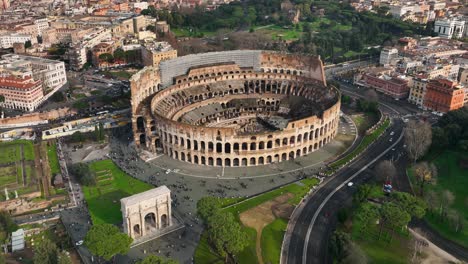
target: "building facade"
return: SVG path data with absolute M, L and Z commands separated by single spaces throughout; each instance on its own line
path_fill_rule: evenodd
M 437 20 L 435 21 L 434 30 L 434 32 L 438 34 L 440 36 L 446 38 L 462 38 L 465 31 L 465 22 L 464 20 L 460 20 L 457 18 L 447 18 L 449 19 L 445 19 Z
M 444 113 L 461 108 L 464 104 L 465 94 L 465 90 L 454 81 L 449 80 L 445 79 L 436 79 L 434 80 L 430 80 L 426 88 L 426 93 L 424 99 L 424 107 L 429 110 Z
M 0 95 L 3 96 L 4 100 L 0 105 L 3 107 L 13 109 L 32 112 L 39 106 L 44 95 L 43 93 L 41 81 L 37 80 L 38 81 L 33 80 L 32 76 L 5 76 L 0 78 Z
M 424 103 L 424 100 L 426 92 L 426 88 L 428 81 L 429 80 L 423 77 L 414 77 L 413 80 L 412 86 L 411 86 L 409 95 L 408 100 L 409 102 L 414 104 L 418 106 L 419 107 L 423 107 Z

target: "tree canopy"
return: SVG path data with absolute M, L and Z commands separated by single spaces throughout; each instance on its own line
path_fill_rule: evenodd
M 86 235 L 84 242 L 85 245 L 93 254 L 101 257 L 108 261 L 117 254 L 126 254 L 128 251 L 133 240 L 128 236 L 120 231 L 116 226 L 109 224 L 101 224 L 97 225 L 93 225 Z
M 71 174 L 75 175 L 80 183 L 87 186 L 92 186 L 96 184 L 96 180 L 95 173 L 91 170 L 87 164 L 83 163 L 77 163 L 72 165 L 69 169 Z
M 170 259 L 168 259 L 154 255 L 149 255 L 144 259 L 136 263 L 139 264 L 177 264 L 178 262 L 174 260 Z

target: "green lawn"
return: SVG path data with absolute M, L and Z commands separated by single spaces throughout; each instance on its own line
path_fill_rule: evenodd
M 1 142 L 0 145 L 0 162 L 1 164 L 13 162 L 18 161 L 21 159 L 20 154 L 20 145 L 23 145 L 24 155 L 25 160 L 33 161 L 34 160 L 34 156 L 33 145 L 32 141 L 22 140 L 16 140 L 12 141 L 6 142 Z
M 251 199 L 237 198 L 243 200 L 236 204 L 223 209 L 233 214 L 240 223 L 239 214 L 243 212 L 275 198 L 283 194 L 290 193 L 294 195 L 288 202 L 294 205 L 298 204 L 302 198 L 311 188 L 319 183 L 319 180 L 315 178 L 307 178 L 309 179 L 304 179 L 297 183 L 293 183 L 260 195 Z M 238 263 L 257 263 L 257 257 L 255 249 L 256 237 L 256 233 L 255 229 L 244 227 L 249 236 L 249 244 L 243 251 L 238 254 L 237 259 Z M 211 251 L 204 233 L 197 247 L 194 260 L 196 264 L 213 263 L 218 263 L 212 261 L 217 259 L 222 260 L 215 253 Z M 267 250 L 273 254 L 281 249 L 282 235 L 279 239 L 279 233 L 276 232 L 280 226 L 279 220 L 277 219 L 272 223 L 276 223 L 272 226 L 268 225 L 272 229 L 267 231 L 267 235 L 273 236 L 277 239 L 266 244 Z M 234 203 L 232 198 L 223 199 L 225 198 L 220 198 L 222 204 L 227 205 Z M 279 247 L 277 249 L 273 249 L 275 245 Z M 277 240 L 281 240 L 278 245 Z M 262 249 L 264 246 L 262 241 L 262 243 Z M 275 258 L 273 255 L 270 257 Z
M 438 169 L 437 184 L 431 185 L 427 184 L 425 187 L 425 192 L 432 190 L 440 195 L 445 190 L 449 190 L 454 194 L 455 198 L 454 202 L 450 208 L 462 214 L 464 219 L 463 227 L 461 232 L 455 232 L 453 227 L 450 222 L 445 219 L 441 219 L 438 214 L 434 214 L 428 213 L 425 218 L 430 225 L 442 235 L 449 239 L 468 247 L 468 212 L 467 207 L 468 197 L 466 189 L 468 185 L 468 170 L 464 169 L 459 166 L 459 160 L 464 154 L 460 152 L 446 151 L 441 154 L 433 161 Z M 411 168 L 408 172 L 411 181 L 416 193 L 419 194 L 419 189 L 416 183 Z
M 351 152 L 341 159 L 332 163 L 330 166 L 331 169 L 326 173 L 333 173 L 333 171 L 337 169 L 359 155 L 372 143 L 389 127 L 390 123 L 390 119 L 387 119 L 376 129 L 370 134 L 369 135 L 365 135 L 364 137 L 358 146 Z
M 59 174 L 60 172 L 60 167 L 57 154 L 57 147 L 55 142 L 50 142 L 49 144 L 51 145 L 47 146 L 47 154 L 51 171 L 51 175 Z
M 366 130 L 370 128 L 378 122 L 379 118 L 377 114 L 372 112 L 367 112 L 360 114 L 356 115 L 352 115 L 351 117 L 356 125 L 357 128 L 360 134 L 364 134 Z
M 263 228 L 262 233 L 261 241 L 262 251 L 262 255 L 264 263 L 280 263 L 280 258 L 281 248 L 284 234 L 287 227 L 288 221 L 282 218 L 278 218 Z
M 103 160 L 91 163 L 90 168 L 95 172 L 109 171 L 109 173 L 112 177 L 112 181 L 98 181 L 98 185 L 91 187 L 84 186 L 83 190 L 85 198 L 88 204 L 88 208 L 94 224 L 107 223 L 114 224 L 118 224 L 122 222 L 122 216 L 120 210 L 120 199 L 126 197 L 154 188 L 153 186 L 131 177 L 121 170 L 110 160 Z

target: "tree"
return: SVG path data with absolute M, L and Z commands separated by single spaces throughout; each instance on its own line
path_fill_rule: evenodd
M 441 201 L 439 213 L 441 217 L 445 217 L 447 214 L 447 212 L 448 208 L 452 205 L 455 199 L 455 198 L 454 194 L 450 191 L 448 190 L 444 190 L 442 193 L 441 197 Z
M 439 206 L 440 202 L 440 198 L 437 192 L 430 190 L 429 191 L 425 193 L 424 198 L 426 202 L 431 213 L 435 211 Z
M 58 251 L 57 247 L 52 241 L 47 238 L 45 238 L 41 241 L 36 243 L 34 249 L 34 264 L 54 264 L 58 263 Z
M 429 148 L 431 144 L 432 136 L 432 132 L 430 124 L 428 122 L 420 121 L 415 121 L 411 120 L 407 125 L 404 132 L 404 137 L 407 151 L 409 156 L 413 161 L 414 163 L 426 153 Z
M 381 213 L 382 222 L 389 227 L 392 231 L 390 240 L 392 240 L 393 236 L 393 231 L 397 229 L 401 229 L 407 225 L 411 218 L 410 214 L 409 214 L 404 210 L 401 208 L 396 204 L 392 202 L 387 202 L 382 206 Z M 382 231 L 382 227 L 379 235 L 379 239 Z
M 83 163 L 77 163 L 72 165 L 69 169 L 71 174 L 75 175 L 80 183 L 83 185 L 88 186 L 92 186 L 96 185 L 96 180 L 95 173 L 91 170 L 87 164 Z
M 439 148 L 443 148 L 449 145 L 448 137 L 447 136 L 443 128 L 439 127 L 434 127 L 432 130 L 432 146 Z
M 363 250 L 355 243 L 353 241 L 349 241 L 349 242 L 346 249 L 347 254 L 345 258 L 342 262 L 344 264 L 353 264 L 357 263 L 364 264 L 368 262 L 367 257 Z
M 420 191 L 420 195 L 424 197 L 424 187 L 426 183 L 435 181 L 435 180 L 437 176 L 437 168 L 433 163 L 423 162 L 419 162 L 421 163 L 417 163 L 414 167 L 414 171 L 416 179 L 419 183 Z
M 225 258 L 225 262 L 227 263 L 229 258 L 241 251 L 248 245 L 248 239 L 247 235 L 240 225 L 235 219 L 233 215 L 229 212 L 217 211 L 215 214 L 209 217 L 208 226 L 207 231 L 209 240 L 218 254 Z
M 144 259 L 136 263 L 139 264 L 177 264 L 177 261 L 170 259 L 163 258 L 155 255 L 149 255 Z
M 108 53 L 102 53 L 104 54 L 101 54 L 97 57 L 102 61 L 106 61 L 104 62 L 112 63 L 114 60 L 114 58 L 112 54 Z
M 402 192 L 396 192 L 396 191 L 391 194 L 392 200 L 397 205 L 406 212 L 413 217 L 417 218 L 421 219 L 420 218 L 424 217 L 427 208 L 427 204 L 421 199 L 408 193 Z
M 208 221 L 209 217 L 218 212 L 221 207 L 220 200 L 216 197 L 208 196 L 200 199 L 197 203 L 197 212 L 200 217 L 205 223 L 206 224 L 208 224 Z
M 126 57 L 125 55 L 125 51 L 123 49 L 119 48 L 118 48 L 114 51 L 113 56 L 113 58 L 116 60 L 120 61 L 124 61 Z
M 380 161 L 375 168 L 375 173 L 378 177 L 384 181 L 392 181 L 393 178 L 397 175 L 397 171 L 395 166 L 392 161 L 388 160 L 382 160 L 384 161 Z
M 4 95 L 0 95 L 0 103 L 6 102 L 5 101 L 5 96 Z
M 57 263 L 60 264 L 72 264 L 72 261 L 69 255 L 66 251 L 64 251 L 60 252 L 57 256 Z
M 13 220 L 10 214 L 6 211 L 0 210 L 0 244 L 6 241 L 10 234 L 18 229 L 18 227 Z
M 348 244 L 349 244 L 351 239 L 347 233 L 340 231 L 335 231 L 330 239 L 329 246 L 329 250 L 333 258 L 338 263 L 340 263 L 344 260 L 347 255 L 346 249 Z
M 86 235 L 84 244 L 93 254 L 103 258 L 108 261 L 117 254 L 126 254 L 128 251 L 133 240 L 128 236 L 120 231 L 116 226 L 109 224 L 99 224 L 97 225 L 93 225 Z
M 31 46 L 32 48 L 32 42 L 29 40 L 24 43 L 26 49 L 30 48 Z
M 82 132 L 78 131 L 76 132 L 74 132 L 71 136 L 71 141 L 74 142 L 82 142 L 86 139 L 85 138 Z
M 365 203 L 359 207 L 355 213 L 355 219 L 356 219 L 361 222 L 360 228 L 361 226 L 360 232 L 363 233 L 370 227 L 375 225 L 376 221 L 379 217 L 379 211 L 378 207 L 373 204 L 369 203 Z
M 357 190 L 353 195 L 353 202 L 357 205 L 366 201 L 368 198 L 373 187 L 368 184 L 363 184 L 365 185 L 360 185 Z
M 52 101 L 57 102 L 63 102 L 65 99 L 65 97 L 61 91 L 58 91 L 54 93 L 50 98 Z

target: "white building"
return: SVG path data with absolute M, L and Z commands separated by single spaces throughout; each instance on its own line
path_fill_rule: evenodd
M 32 39 L 30 35 L 26 34 L 11 33 L 9 34 L 0 34 L 0 48 L 12 48 L 14 43 L 25 43 L 30 40 L 33 45 L 35 43 L 34 39 Z
M 388 65 L 392 64 L 392 60 L 395 60 L 398 56 L 398 50 L 395 48 L 384 48 L 381 50 L 379 63 L 384 66 L 388 66 Z
M 13 71 L 21 70 L 26 71 L 31 71 L 34 79 L 37 80 L 41 80 L 42 82 L 45 93 L 47 93 L 51 90 L 53 90 L 61 87 L 67 83 L 67 78 L 65 70 L 65 66 L 64 62 L 60 61 L 46 59 L 37 57 L 27 56 L 12 54 L 6 54 L 1 57 L 3 61 L 0 61 L 5 69 Z
M 465 22 L 464 20 L 460 20 L 457 18 L 453 18 L 449 19 L 435 20 L 434 32 L 438 34 L 440 37 L 449 38 L 462 38 L 464 33 L 465 27 Z
M 42 19 L 38 19 L 34 20 L 34 24 L 38 27 L 37 28 L 38 35 L 42 36 L 42 32 L 47 29 L 49 28 L 49 23 L 47 18 L 40 18 Z

